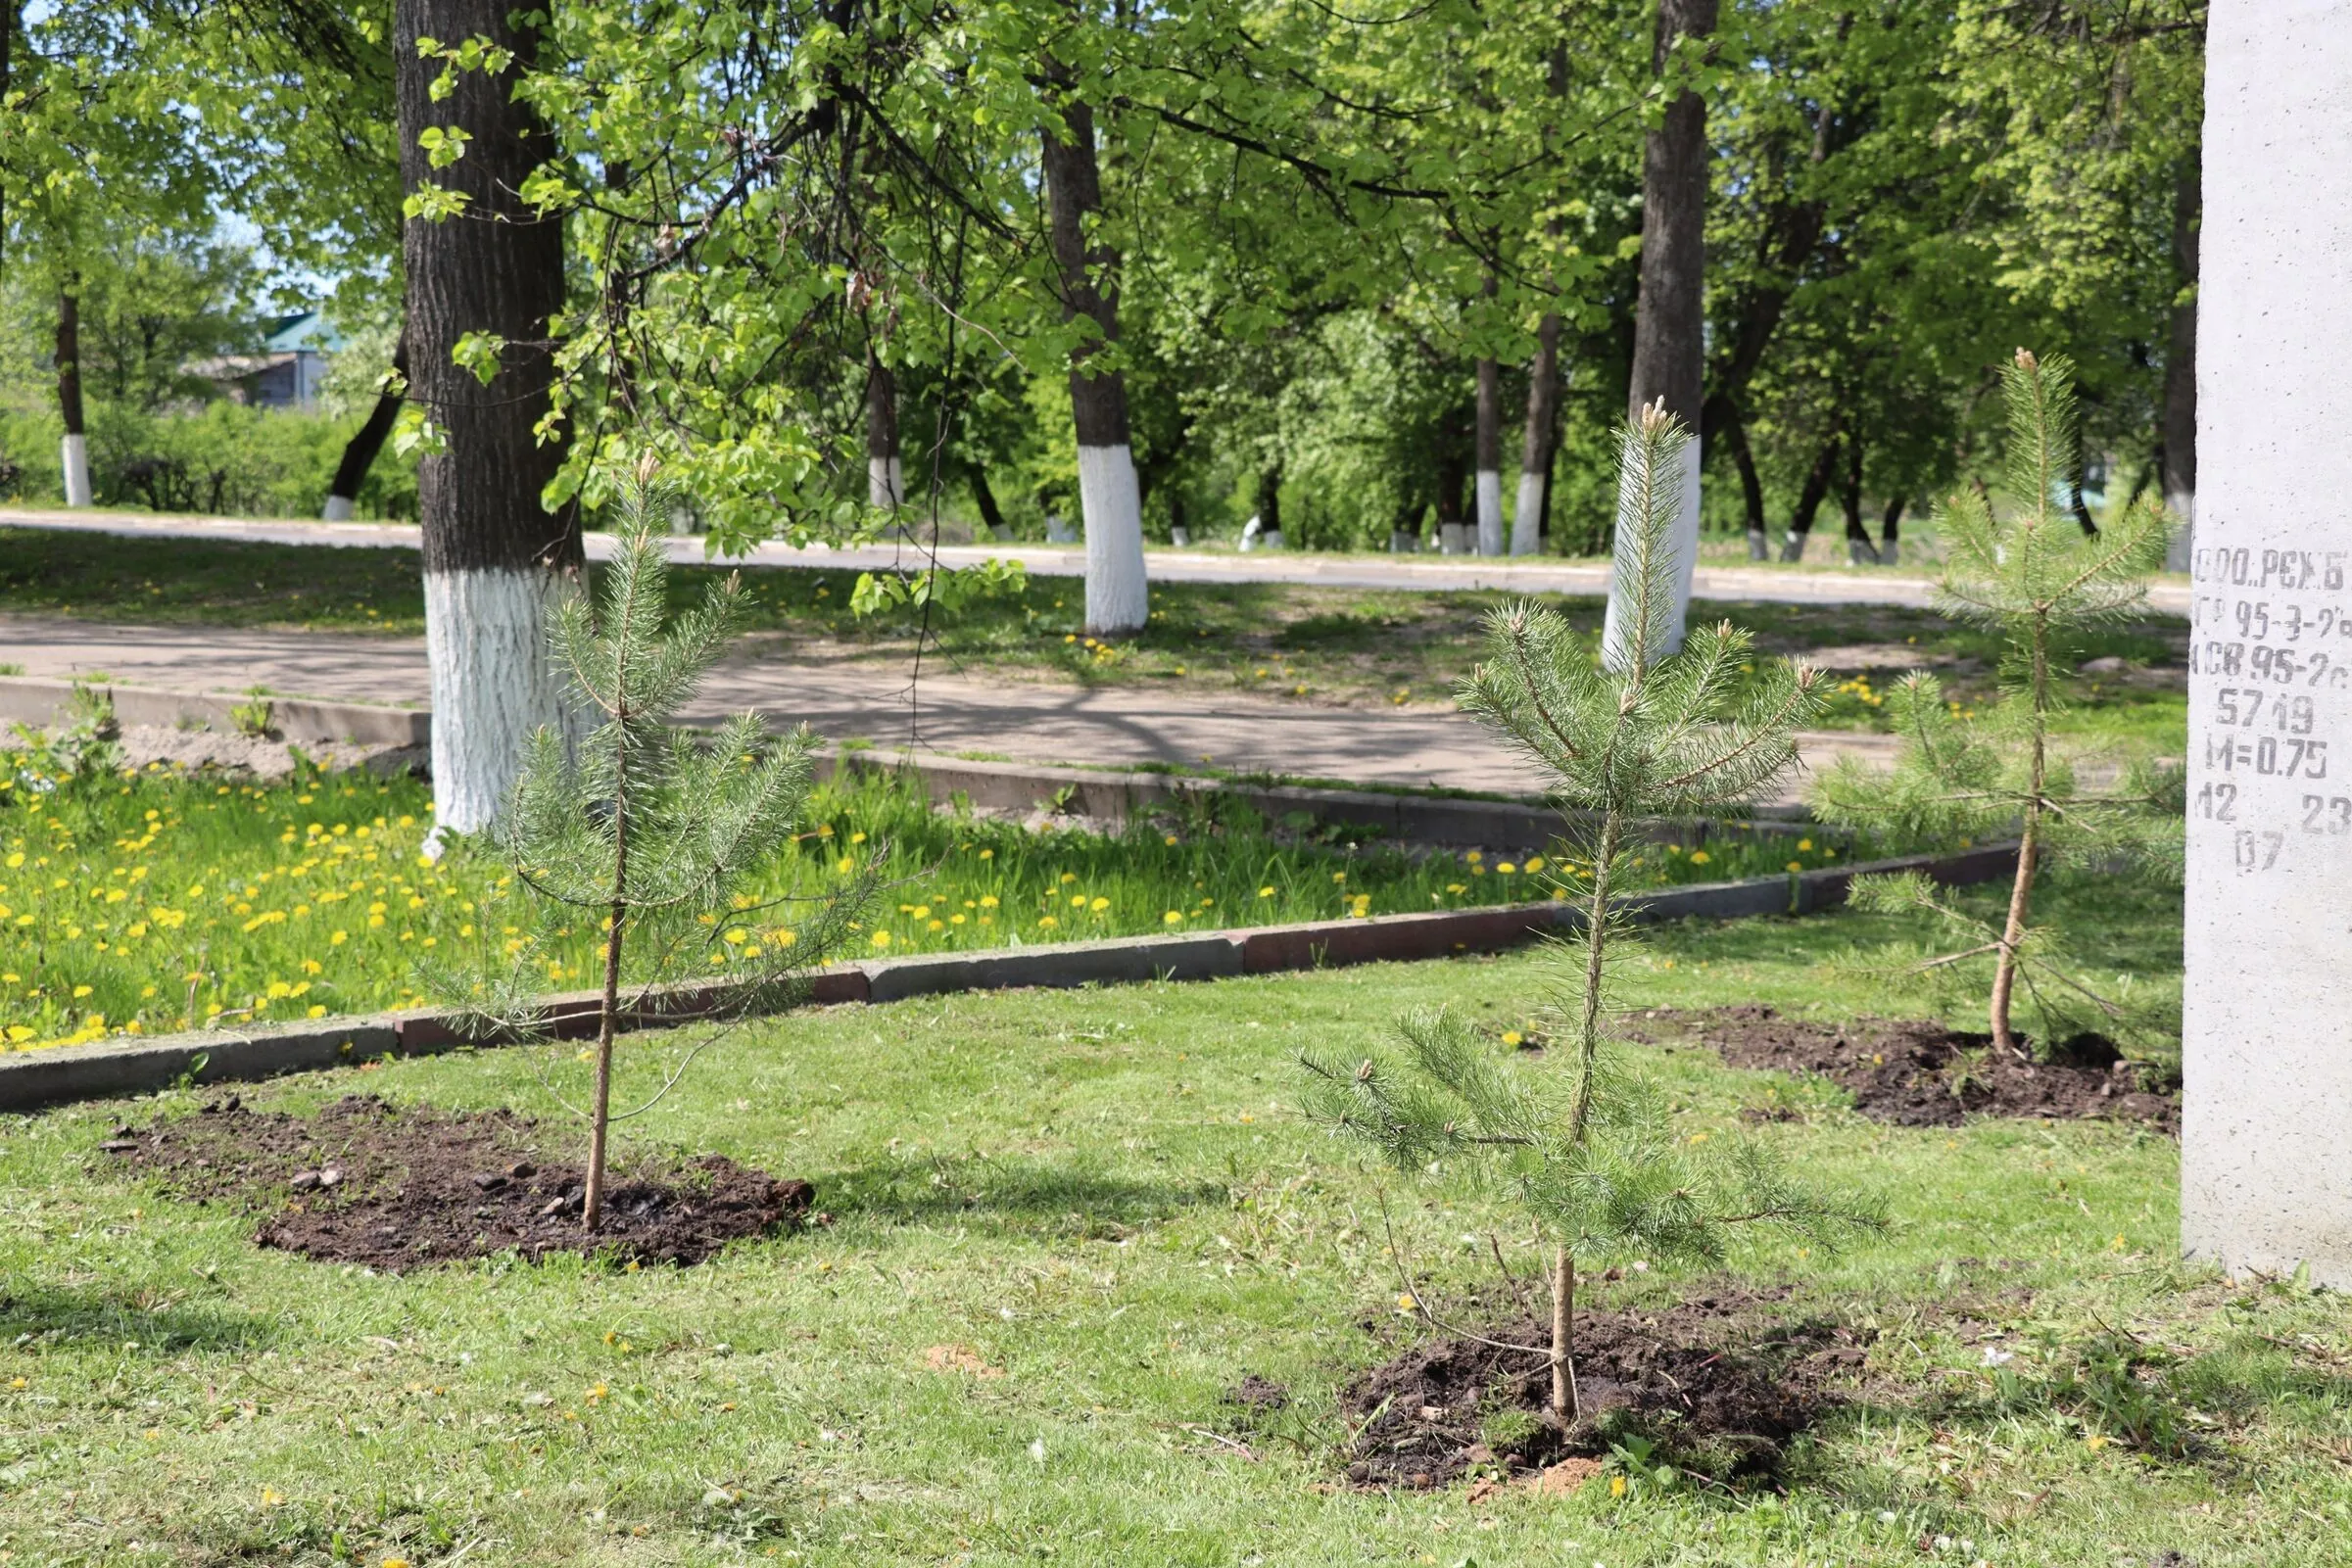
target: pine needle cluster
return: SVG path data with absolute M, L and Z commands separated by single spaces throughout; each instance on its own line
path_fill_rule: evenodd
M 1686 431 L 1659 407 L 1647 409 L 1620 435 L 1620 534 L 1634 578 L 1624 667 L 1605 670 L 1560 615 L 1523 602 L 1497 609 L 1487 621 L 1487 658 L 1462 687 L 1462 704 L 1506 735 L 1549 776 L 1552 796 L 1586 823 L 1585 880 L 1568 885 L 1584 914 L 1578 937 L 1564 944 L 1555 1005 L 1569 1051 L 1563 1065 L 1506 1066 L 1472 1024 L 1445 1012 L 1401 1021 L 1402 1053 L 1305 1057 L 1310 1114 L 1371 1146 L 1400 1169 L 1491 1185 L 1522 1207 L 1554 1239 L 1553 1407 L 1562 1423 L 1575 1417 L 1572 1354 L 1575 1259 L 1581 1255 L 1634 1250 L 1660 1258 L 1718 1259 L 1733 1228 L 1766 1223 L 1823 1240 L 1881 1221 L 1871 1202 L 1817 1195 L 1788 1178 L 1767 1148 L 1733 1134 L 1702 1143 L 1678 1136 L 1660 1090 L 1629 1062 L 1610 1023 L 1609 968 L 1635 938 L 1613 896 L 1635 818 L 1710 812 L 1749 800 L 1793 761 L 1795 731 L 1820 707 L 1819 675 L 1789 662 L 1752 677 L 1749 636 L 1726 623 L 1694 635 L 1676 654 L 1659 657 L 1672 626 L 1671 538 Z
M 610 1109 L 614 1038 L 631 1021 L 659 1019 L 663 987 L 724 968 L 724 990 L 699 999 L 698 1017 L 727 1019 L 774 1009 L 834 952 L 875 884 L 879 856 L 826 896 L 756 901 L 735 889 L 791 837 L 807 810 L 816 738 L 804 725 L 779 736 L 752 711 L 702 732 L 681 728 L 677 718 L 742 627 L 744 596 L 737 575 L 710 588 L 700 608 L 672 616 L 663 537 L 678 497 L 646 464 L 619 496 L 615 549 L 597 602 L 580 595 L 558 606 L 550 640 L 588 729 L 575 740 L 550 726 L 532 736 L 519 778 L 492 831 L 493 847 L 510 866 L 505 909 L 484 911 L 485 947 L 472 964 L 427 973 L 433 988 L 484 1025 L 526 1040 L 547 1032 L 542 995 L 553 939 L 591 920 L 604 935 L 589 1119 L 592 1136 L 583 1221 L 593 1231 L 600 1221 L 607 1126 L 659 1101 L 615 1117 Z M 492 946 L 489 931 L 514 933 Z
M 2002 375 L 2009 428 L 2006 488 L 2014 509 L 2000 512 L 1980 490 L 1962 490 L 1940 511 L 1939 525 L 1948 552 L 1938 600 L 1947 612 L 1995 632 L 2002 640 L 1999 699 L 1980 719 L 1964 719 L 1934 675 L 1913 671 L 1889 691 L 1888 709 L 1902 745 L 1891 774 L 1846 758 L 1815 782 L 1814 808 L 1826 820 L 1904 838 L 1945 842 L 2018 835 L 2021 847 L 2008 909 L 1998 921 L 1978 918 L 1922 876 L 1860 879 L 1852 892 L 1862 908 L 1930 912 L 1958 940 L 1942 948 L 1912 944 L 1887 950 L 1858 966 L 1892 982 L 1940 995 L 1991 968 L 1989 1014 L 1997 1048 L 2018 1051 L 2012 1013 L 2021 988 L 2037 1012 L 2045 1045 L 2086 1022 L 2128 1035 L 2151 1026 L 2147 1006 L 2123 987 L 2093 988 L 2067 951 L 2064 932 L 2034 922 L 2036 879 L 2054 867 L 2178 879 L 2184 827 L 2181 771 L 2136 761 L 2118 768 L 2058 747 L 2051 735 L 2076 679 L 2072 649 L 2081 633 L 2132 617 L 2143 607 L 2147 576 L 2162 564 L 2172 522 L 2152 499 L 2137 500 L 2089 536 L 2056 499 L 2078 461 L 2079 423 L 2069 361 L 2020 351 Z M 2094 785 L 2083 774 L 2109 776 Z

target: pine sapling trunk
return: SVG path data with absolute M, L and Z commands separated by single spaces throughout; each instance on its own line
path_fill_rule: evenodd
M 1996 1051 L 2015 1052 L 2017 1048 L 2011 1025 L 2012 998 L 2019 966 L 2018 955 L 2029 916 L 2044 792 L 2049 684 L 2048 629 L 2045 615 L 2036 614 L 2032 625 L 2032 723 L 2028 785 L 2016 872 L 2002 938 L 1999 946 L 1990 1008 L 1990 1022 Z
M 615 851 L 599 1030 L 591 1120 L 591 1142 L 583 1216 L 584 1228 L 593 1233 L 600 1228 L 604 1185 L 612 1054 L 617 1022 L 622 954 L 628 909 L 626 878 L 628 848 L 625 776 L 615 803 Z
M 1574 1260 L 1565 1244 L 1557 1248 L 1554 1263 L 1553 1302 L 1551 1332 L 1551 1407 L 1563 1430 L 1576 1419 L 1579 1409 L 1572 1367 L 1574 1280 Z

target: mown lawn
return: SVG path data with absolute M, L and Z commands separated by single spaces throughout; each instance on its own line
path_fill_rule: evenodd
M 1134 639 L 1099 643 L 1082 636 L 1082 591 L 1073 579 L 1032 578 L 1022 591 L 928 619 L 905 609 L 862 619 L 849 611 L 855 572 L 792 569 L 748 572 L 755 645 L 774 656 L 902 662 L 922 641 L 942 668 L 1001 677 L 1351 705 L 1445 704 L 1479 653 L 1480 618 L 1501 594 L 1373 591 L 1288 584 L 1155 584 L 1151 626 Z M 412 551 L 139 539 L 0 527 L 0 608 L 105 619 L 422 634 L 418 560 Z M 1990 636 L 1920 608 L 1697 601 L 1694 618 L 1730 618 L 1753 632 L 1763 655 L 1805 654 L 1840 677 L 1825 723 L 1835 728 L 1883 729 L 1882 693 L 1901 670 L 1917 664 L 1938 670 L 1957 699 L 1979 704 L 1997 689 L 1997 648 Z M 2185 625 L 2173 617 L 2154 617 L 2087 638 L 2076 657 L 2117 661 L 2094 677 L 2067 726 L 2129 747 L 2177 756 L 2185 725 Z M 1599 598 L 1545 595 L 1597 641 L 1604 605 Z M 679 605 L 698 602 L 712 569 L 687 568 L 671 575 Z
M 250 1215 L 178 1202 L 114 1174 L 96 1146 L 120 1119 L 193 1111 L 188 1093 L 0 1122 L 0 1548 L 21 1563 L 898 1563 L 1465 1564 L 2321 1563 L 2352 1561 L 2352 1313 L 2290 1281 L 2230 1286 L 2175 1257 L 2176 1149 L 2161 1135 L 2113 1125 L 1979 1122 L 1953 1132 L 1887 1129 L 1804 1090 L 1805 1120 L 1769 1129 L 1816 1180 L 1884 1191 L 1896 1224 L 1883 1240 L 1835 1259 L 1765 1241 L 1731 1262 L 1746 1279 L 1794 1284 L 1794 1306 L 1875 1331 L 1865 1391 L 1797 1454 L 1786 1493 L 1587 1488 L 1567 1498 L 1359 1493 L 1341 1486 L 1336 1389 L 1421 1331 L 1401 1311 L 1382 1212 L 1424 1298 L 1455 1307 L 1494 1281 L 1487 1236 L 1523 1271 L 1537 1256 L 1522 1226 L 1491 1203 L 1398 1185 L 1294 1115 L 1296 1051 L 1376 1039 L 1401 1008 L 1448 1002 L 1508 1024 L 1539 994 L 1542 954 L 1176 986 L 959 997 L 811 1012 L 759 1025 L 715 1048 L 623 1146 L 715 1152 L 816 1182 L 833 1225 L 743 1247 L 692 1271 L 496 1262 L 387 1278 L 252 1249 Z M 1840 1017 L 1872 1006 L 1822 962 L 1890 923 L 1857 915 L 1668 928 L 1625 972 L 1640 1006 L 1759 1001 Z M 247 1098 L 297 1110 L 348 1093 L 554 1114 L 525 1053 L 507 1050 L 282 1081 Z M 2107 918 L 2097 961 L 2164 982 L 2178 970 L 2178 901 L 2088 887 L 2063 896 Z M 1768 1082 L 1682 1053 L 1651 1053 L 1693 1131 L 1727 1132 Z M 2068 1379 L 2097 1339 L 2136 1334 L 2155 1364 L 2135 1381 Z M 1223 1395 L 1246 1373 L 1287 1385 L 1290 1409 L 1252 1424 Z M 625 1041 L 626 1088 L 650 1084 L 686 1034 Z M 2152 1407 L 2195 1438 L 2185 1458 L 2134 1446 Z M 1660 1267 L 1606 1289 L 1618 1301 L 1659 1299 L 1694 1282 Z M 1964 1337 L 1992 1324 L 2016 1357 L 1997 1369 Z

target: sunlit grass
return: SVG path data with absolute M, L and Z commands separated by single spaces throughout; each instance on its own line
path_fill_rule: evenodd
M 12 757 L 0 785 L 0 1032 L 14 1049 L 420 1005 L 419 964 L 464 959 L 492 968 L 529 948 L 550 991 L 591 983 L 598 938 L 588 922 L 544 931 L 517 906 L 507 873 L 494 855 L 461 847 L 434 865 L 418 857 L 432 812 L 427 786 L 411 778 L 308 774 L 278 784 L 145 772 L 60 785 Z M 1022 825 L 932 805 L 909 785 L 875 779 L 818 791 L 807 831 L 779 845 L 740 904 L 823 895 L 868 856 L 887 847 L 885 890 L 850 933 L 850 957 L 895 956 L 1502 904 L 1572 893 L 1579 865 L 1568 850 L 1430 853 L 1376 841 L 1307 841 L 1224 801 L 1108 833 Z M 1842 851 L 1827 840 L 1730 837 L 1648 846 L 1635 858 L 1634 880 L 1656 886 L 1773 874 L 1833 864 Z M 789 916 L 770 911 L 740 926 L 713 922 L 702 963 L 716 974 L 796 941 Z

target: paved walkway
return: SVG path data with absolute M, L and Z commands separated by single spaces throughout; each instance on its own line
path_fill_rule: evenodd
M 1335 587 L 1419 591 L 1494 590 L 1601 596 L 1608 588 L 1607 567 L 1480 557 L 1399 557 L 1293 552 L 1235 553 L 1153 548 L 1147 566 L 1154 581 L 1223 583 L 1289 582 Z M 127 536 L 192 538 L 296 545 L 417 548 L 415 525 L 252 520 L 93 511 L 56 511 L 0 508 L 0 525 L 111 533 Z M 1724 602 L 1856 603 L 1925 606 L 1933 602 L 1928 579 L 1873 569 L 1701 566 L 1694 575 L 1694 594 L 1699 598 Z M 927 562 L 931 556 L 911 546 L 797 547 L 773 544 L 758 546 L 736 563 L 758 567 L 821 567 L 861 570 Z M 945 546 L 936 551 L 939 563 L 956 568 L 994 558 L 1020 561 L 1038 576 L 1082 577 L 1085 559 L 1081 547 L 1008 545 Z M 2153 608 L 2185 616 L 2190 596 L 2186 583 L 2161 583 L 2149 594 Z M 672 542 L 675 557 L 698 563 L 705 558 L 699 539 L 684 538 Z M 587 544 L 592 559 L 609 554 L 609 538 L 591 534 Z
M 913 682 L 908 669 L 863 663 L 821 665 L 763 657 L 754 649 L 716 670 L 693 714 L 710 715 L 755 708 L 785 721 L 804 720 L 831 739 L 866 738 L 881 746 L 983 753 L 1030 762 L 1118 765 L 1156 762 L 1370 784 L 1445 786 L 1516 794 L 1537 787 L 1531 768 L 1463 714 L 1431 709 L 1344 709 L 1239 697 L 1212 700 L 1125 687 L 1079 688 L 961 677 L 928 668 Z M 124 625 L 24 615 L 0 615 L 0 659 L 23 665 L 27 675 L 59 677 L 102 672 L 120 682 L 182 689 L 238 691 L 262 684 L 279 694 L 411 705 L 430 699 L 423 640 L 335 633 L 271 632 Z M 1809 738 L 1809 757 L 1851 749 L 1874 757 L 1892 754 L 1885 737 L 1825 734 Z M 1777 800 L 1792 803 L 1800 791 L 1793 781 Z

